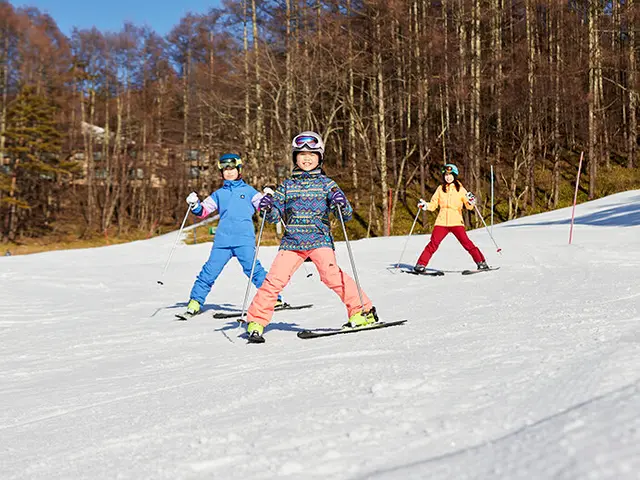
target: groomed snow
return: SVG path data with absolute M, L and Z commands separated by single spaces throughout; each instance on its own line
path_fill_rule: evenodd
M 456 479 L 640 479 L 640 189 L 578 206 L 573 246 L 568 245 L 570 208 L 497 225 L 492 232 L 503 252 L 499 256 L 484 228 L 469 233 L 498 271 L 466 277 L 456 273 L 423 278 L 387 270 L 397 260 L 407 237 L 379 238 L 352 242 L 360 280 L 384 320 L 410 319 L 406 326 L 313 340 L 299 340 L 294 333 L 299 329 L 338 327 L 346 318 L 340 300 L 320 282 L 314 267 L 307 263 L 312 278 L 301 268 L 283 294 L 291 304 L 314 303 L 314 309 L 276 313 L 263 345 L 246 345 L 234 320 L 213 320 L 212 311 L 240 308 L 247 280 L 233 259 L 209 295 L 206 313 L 187 322 L 174 321 L 174 314 L 183 310 L 194 278 L 209 254 L 210 244 L 178 247 L 162 286 L 156 284 L 177 233 L 126 245 L 0 258 L 0 477 L 4 479 Z M 433 258 L 430 267 L 457 270 L 474 267 L 471 259 L 450 235 Z M 417 235 L 411 238 L 402 263 L 413 264 L 428 238 Z M 345 244 L 336 245 L 340 266 L 351 272 Z M 268 267 L 277 248 L 263 247 L 259 257 Z

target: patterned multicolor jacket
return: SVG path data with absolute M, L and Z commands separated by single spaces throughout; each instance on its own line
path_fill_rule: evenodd
M 335 207 L 330 207 L 328 198 L 333 188 L 340 190 L 336 182 L 324 175 L 320 168 L 307 172 L 296 169 L 291 174 L 277 189 L 274 195 L 274 207 L 266 215 L 266 220 L 271 223 L 278 223 L 282 218 L 285 223 L 286 230 L 280 245 L 280 250 L 309 250 L 324 247 L 335 248 L 330 230 L 329 214 L 330 210 L 336 215 Z M 348 203 L 342 210 L 343 219 L 348 222 L 352 217 L 353 213 L 352 206 Z

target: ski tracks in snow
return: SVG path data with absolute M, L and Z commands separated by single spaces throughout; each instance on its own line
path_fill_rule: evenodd
M 375 471 L 353 478 L 377 480 L 404 479 L 410 480 L 428 478 L 433 480 L 454 478 L 462 480 L 488 479 L 515 479 L 528 480 L 532 478 L 567 480 L 586 478 L 609 479 L 635 479 L 640 467 L 640 395 L 639 380 L 628 385 L 578 404 L 500 437 L 491 439 L 473 446 L 387 469 Z

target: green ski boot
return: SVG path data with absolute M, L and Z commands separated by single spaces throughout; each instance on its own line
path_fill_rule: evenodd
M 376 323 L 378 320 L 375 307 L 373 307 L 367 312 L 361 311 L 351 316 L 348 322 L 343 325 L 343 328 L 356 328 L 365 327 L 372 324 Z
M 187 320 L 195 316 L 200 313 L 200 306 L 199 302 L 191 298 L 188 304 L 186 312 L 182 314 L 177 314 L 176 317 L 182 320 Z
M 248 341 L 251 343 L 264 343 L 265 341 L 264 336 L 263 338 L 264 327 L 260 324 L 256 322 L 249 322 L 247 326 Z

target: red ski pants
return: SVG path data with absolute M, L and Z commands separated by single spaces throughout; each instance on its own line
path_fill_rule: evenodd
M 478 248 L 469 238 L 465 230 L 464 226 L 455 226 L 451 227 L 441 226 L 435 226 L 431 235 L 430 241 L 423 251 L 419 258 L 417 264 L 427 266 L 431 258 L 438 248 L 443 239 L 450 233 L 454 235 L 463 247 L 472 256 L 473 260 L 477 263 L 485 260 L 484 256 Z

